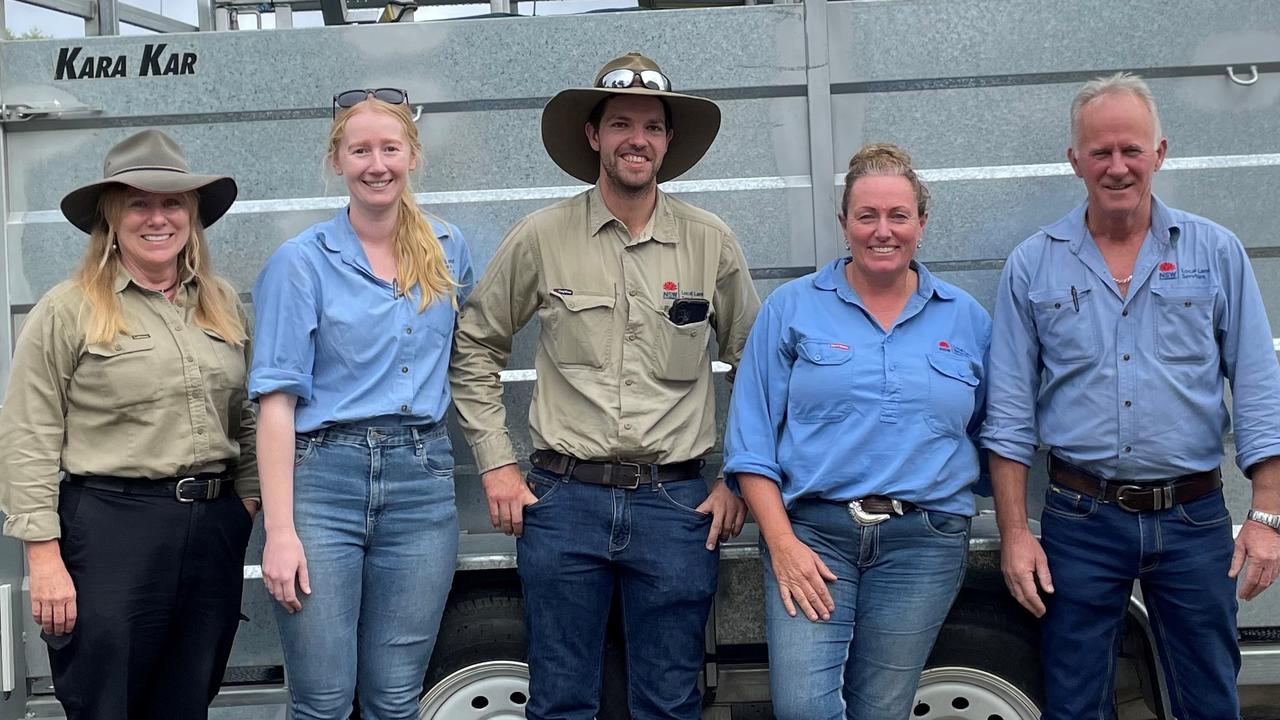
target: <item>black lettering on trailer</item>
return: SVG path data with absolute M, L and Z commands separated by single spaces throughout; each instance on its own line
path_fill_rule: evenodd
M 156 76 L 163 74 L 159 61 L 159 56 L 165 49 L 167 45 L 163 43 L 149 44 L 144 46 L 139 75 L 144 77 L 149 75 Z
M 65 47 L 60 48 L 55 71 L 55 80 L 78 79 L 75 67 L 75 64 L 83 48 L 81 47 Z

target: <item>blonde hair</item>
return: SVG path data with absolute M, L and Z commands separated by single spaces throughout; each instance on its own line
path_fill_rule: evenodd
M 98 211 L 85 255 L 73 278 L 82 291 L 90 313 L 87 335 L 87 343 L 109 343 L 127 327 L 114 284 L 121 265 L 116 232 L 126 212 L 131 188 L 116 183 L 104 190 L 98 199 Z M 199 215 L 199 200 L 195 191 L 178 194 L 189 217 L 190 237 L 178 256 L 179 276 L 195 278 L 196 299 L 194 321 L 197 326 L 215 333 L 233 346 L 242 346 L 246 339 L 246 332 L 238 310 L 238 300 L 228 285 L 214 275 Z
M 918 176 L 913 166 L 910 155 L 899 146 L 889 143 L 866 144 L 850 159 L 848 172 L 845 178 L 845 186 L 841 209 L 842 216 L 846 213 L 853 186 L 857 179 L 868 176 L 900 176 L 906 178 L 911 185 L 917 201 L 917 212 L 921 218 L 927 214 L 929 195 L 928 188 Z
M 1119 72 L 1111 76 L 1095 78 L 1082 86 L 1073 99 L 1070 111 L 1072 146 L 1078 153 L 1083 149 L 1079 147 L 1080 127 L 1080 117 L 1086 105 L 1101 96 L 1113 94 L 1129 94 L 1139 99 L 1147 107 L 1153 122 L 1154 137 L 1153 142 L 1158 144 L 1163 134 L 1155 99 L 1147 83 L 1138 75 L 1127 72 Z
M 443 248 L 425 213 L 418 208 L 410 183 L 406 180 L 399 201 L 398 213 L 393 232 L 393 245 L 397 260 L 397 280 L 400 294 L 407 295 L 415 286 L 420 288 L 419 312 L 424 311 L 428 305 L 438 297 L 448 295 L 455 309 L 457 305 L 455 290 L 458 286 L 450 274 Z M 366 109 L 393 117 L 399 122 L 406 141 L 415 159 L 423 157 L 417 128 L 406 104 L 393 105 L 370 97 L 353 106 L 339 111 L 332 123 L 327 145 L 326 162 L 330 167 L 335 167 L 348 122 L 357 112 Z

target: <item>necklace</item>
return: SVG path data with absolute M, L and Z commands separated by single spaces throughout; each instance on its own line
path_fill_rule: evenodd
M 180 279 L 174 281 L 171 285 L 167 287 L 162 289 L 156 288 L 145 288 L 152 291 L 160 293 L 167 296 L 176 289 L 180 282 Z
M 1112 276 L 1113 281 L 1118 285 L 1130 283 L 1133 277 L 1132 273 L 1124 278 L 1117 278 Z

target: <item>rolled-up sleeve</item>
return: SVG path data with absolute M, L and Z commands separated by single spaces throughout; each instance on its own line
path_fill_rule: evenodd
M 0 506 L 6 514 L 2 530 L 5 535 L 28 541 L 40 541 L 59 538 L 58 489 L 61 455 L 66 429 L 67 391 L 78 358 L 75 326 L 72 318 L 63 317 L 48 294 L 29 315 L 17 343 L 5 402 L 0 415 L 0 461 L 3 465 L 3 476 L 0 480 Z
M 786 412 L 790 374 L 794 358 L 785 342 L 786 320 L 775 303 L 769 302 L 760 312 L 748 337 L 732 395 L 725 437 L 725 472 L 730 488 L 739 493 L 736 473 L 751 473 L 782 482 L 782 469 L 778 457 L 778 445 Z
M 1232 420 L 1235 436 L 1237 465 L 1247 474 L 1256 463 L 1269 457 L 1280 456 L 1280 369 L 1273 343 L 1271 329 L 1257 282 L 1244 248 L 1235 236 L 1231 235 L 1220 246 L 1218 255 L 1219 271 L 1225 296 L 1225 312 L 1218 316 L 1218 331 L 1225 374 L 1231 384 L 1233 407 Z
M 318 282 L 298 243 L 288 242 L 281 246 L 270 258 L 257 278 L 252 291 L 255 319 L 254 349 L 249 382 L 249 398 L 254 399 L 272 392 L 286 392 L 305 402 L 311 398 L 315 352 L 315 332 L 317 328 L 320 303 Z
M 980 435 L 982 447 L 1003 457 L 1030 466 L 1037 446 L 1036 411 L 1039 370 L 1040 346 L 1028 298 L 1029 271 L 1028 244 L 1023 243 L 1011 255 L 1002 273 L 996 298 L 988 367 L 986 417 Z
M 458 319 L 449 371 L 451 390 L 461 426 L 481 472 L 516 462 L 515 452 L 506 427 L 506 416 L 499 376 L 511 353 L 513 335 L 530 320 L 540 303 L 538 292 L 540 260 L 537 255 L 535 231 L 527 219 L 512 229 L 495 254 L 485 274 L 469 297 Z

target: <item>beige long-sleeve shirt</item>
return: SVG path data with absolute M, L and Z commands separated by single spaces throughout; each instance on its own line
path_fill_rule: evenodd
M 582 459 L 619 459 L 669 464 L 697 458 L 714 448 L 715 410 L 708 340 L 714 328 L 720 361 L 736 366 L 759 305 L 743 253 L 733 233 L 718 217 L 659 191 L 655 210 L 646 228 L 636 238 L 609 212 L 597 187 L 523 218 L 507 235 L 459 316 L 450 371 L 451 388 L 462 426 L 482 472 L 515 462 L 498 375 L 510 355 L 513 336 L 536 312 L 542 325 L 534 361 L 538 377 L 529 414 L 534 448 L 553 450 Z M 668 319 L 669 308 L 678 298 L 702 298 L 711 302 L 708 320 L 678 327 Z
M 259 497 L 255 444 L 256 419 L 244 385 L 250 357 L 249 342 L 238 348 L 194 324 L 196 281 L 184 281 L 171 304 L 162 294 L 141 288 L 122 269 L 114 282 L 128 328 L 111 343 L 88 344 L 85 337 L 90 312 L 80 289 L 69 280 L 48 291 L 29 315 L 18 340 L 5 402 L 0 415 L 0 508 L 6 513 L 3 534 L 34 542 L 60 537 L 58 513 L 59 473 L 146 478 L 178 477 L 235 468 L 235 488 L 241 497 Z

